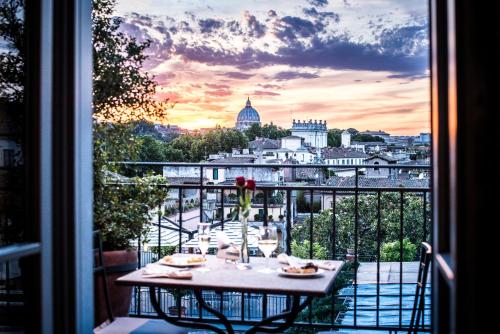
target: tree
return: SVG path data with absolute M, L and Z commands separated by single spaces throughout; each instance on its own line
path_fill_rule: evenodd
M 360 194 L 358 200 L 358 253 L 363 261 L 375 260 L 377 245 L 377 196 L 369 194 Z M 355 241 L 355 196 L 346 196 L 337 199 L 336 206 L 336 256 L 342 256 L 347 253 L 347 249 L 354 249 Z M 424 239 L 423 200 L 421 196 L 406 193 L 403 198 L 403 236 L 414 245 L 419 245 Z M 400 232 L 400 193 L 382 193 L 381 198 L 381 209 L 380 214 L 381 226 L 380 231 L 382 243 L 398 241 Z M 324 247 L 328 250 L 328 256 L 332 256 L 332 210 L 324 210 L 313 218 L 313 241 Z M 292 231 L 292 240 L 297 240 L 300 244 L 309 239 L 309 232 L 310 220 L 306 219 L 303 224 L 296 224 Z M 430 214 L 428 206 L 426 212 L 426 230 L 430 232 Z M 411 255 L 416 258 L 416 252 Z M 424 237 L 429 238 L 428 234 Z
M 272 139 L 280 139 L 290 135 L 291 131 L 275 125 L 271 122 L 270 124 L 265 124 L 262 126 L 256 123 L 252 124 L 249 129 L 245 130 L 244 134 L 247 136 L 248 141 L 253 141 L 258 137 L 262 137 Z
M 367 134 L 363 134 L 357 133 L 356 135 L 352 136 L 351 140 L 353 141 L 364 142 L 385 142 L 385 141 L 382 137 L 369 135 Z
M 327 135 L 327 145 L 331 147 L 340 147 L 341 145 L 341 135 L 343 131 L 343 130 L 335 128 L 333 129 L 329 129 Z
M 23 5 L 23 0 L 4 0 L 0 6 L 0 39 L 3 45 L 0 51 L 0 100 L 17 103 L 21 104 L 23 102 L 25 78 L 24 64 L 25 54 L 24 40 Z
M 204 160 L 211 154 L 215 154 L 221 152 L 231 152 L 233 148 L 241 149 L 248 147 L 248 140 L 243 134 L 236 130 L 217 127 L 204 134 L 197 132 L 193 134 L 188 134 L 182 135 L 175 139 L 170 143 L 170 147 L 183 152 L 186 161 L 195 162 L 199 162 Z
M 165 101 L 158 102 L 153 98 L 157 85 L 150 74 L 142 70 L 144 62 L 147 58 L 143 51 L 150 46 L 150 40 L 140 43 L 134 38 L 120 32 L 121 19 L 113 16 L 116 0 L 94 0 L 92 13 L 93 29 L 93 93 L 94 117 L 103 122 L 127 123 L 133 120 L 156 119 L 165 119 L 168 106 Z
M 391 242 L 384 243 L 381 247 L 381 261 L 400 261 L 400 249 L 401 251 L 400 240 Z M 417 246 L 411 242 L 406 238 L 403 241 L 403 251 L 402 256 L 403 254 L 402 261 L 411 261 L 415 260 L 415 255 L 417 251 Z
M 127 173 L 128 169 L 113 162 L 137 159 L 141 149 L 141 141 L 134 133 L 134 127 L 130 120 L 161 118 L 165 116 L 165 107 L 154 100 L 156 84 L 148 73 L 143 71 L 143 64 L 146 58 L 143 52 L 149 43 L 141 43 L 119 32 L 120 20 L 112 16 L 116 0 L 94 0 L 92 13 L 93 27 L 94 84 L 93 88 L 94 128 L 94 226 L 103 232 L 103 242 L 106 250 L 124 249 L 130 246 L 130 241 L 147 233 L 147 227 L 151 220 L 150 213 L 166 195 L 166 189 L 156 187 L 155 183 L 165 183 L 161 177 L 133 178 L 132 182 L 137 183 L 133 187 L 123 186 L 109 186 L 110 175 L 119 175 L 114 173 Z
M 248 129 L 244 131 L 244 133 L 249 141 L 253 141 L 254 140 L 258 137 L 262 137 L 262 126 L 261 128 L 260 124 L 254 123 Z

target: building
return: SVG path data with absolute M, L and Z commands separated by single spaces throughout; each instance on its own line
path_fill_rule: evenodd
M 345 130 L 344 130 L 341 135 L 341 146 L 344 147 L 350 147 L 351 145 L 351 134 L 349 131 Z
M 235 126 L 237 130 L 242 131 L 249 129 L 253 124 L 256 124 L 261 125 L 259 113 L 258 114 L 257 110 L 252 107 L 250 99 L 248 98 L 245 107 L 240 111 L 237 117 L 236 125 Z
M 322 148 L 327 147 L 327 125 L 326 121 L 321 120 L 319 121 L 310 119 L 308 122 L 304 121 L 300 121 L 293 120 L 291 132 L 291 136 L 296 136 L 304 138 L 304 143 L 307 145 L 318 148 Z
M 388 178 L 396 176 L 398 170 L 390 168 L 379 168 L 376 167 L 372 168 L 366 168 L 366 176 L 369 178 Z M 366 159 L 366 164 L 377 165 L 396 165 L 398 160 L 388 155 L 382 154 L 376 154 Z
M 330 147 L 322 149 L 321 154 L 323 159 L 327 164 L 344 165 L 360 165 L 364 164 L 366 159 L 370 157 L 366 153 L 341 147 L 342 148 Z

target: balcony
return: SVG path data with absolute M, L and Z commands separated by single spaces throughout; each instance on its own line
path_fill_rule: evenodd
M 377 169 L 389 169 L 391 178 L 370 178 L 363 175 L 370 165 L 348 165 L 356 171 L 352 178 L 335 178 L 331 172 L 320 182 L 283 182 L 260 184 L 257 179 L 257 187 L 251 209 L 261 213 L 250 220 L 251 227 L 266 224 L 276 225 L 281 237 L 278 251 L 306 258 L 341 260 L 346 262 L 331 296 L 316 299 L 297 318 L 291 332 L 306 333 L 332 329 L 349 330 L 407 331 L 415 296 L 418 267 L 418 245 L 423 241 L 431 241 L 431 213 L 429 179 L 417 175 L 429 175 L 430 166 L 418 165 L 376 166 Z M 334 165 L 206 164 L 200 163 L 126 163 L 130 170 L 157 167 L 168 168 L 188 167 L 198 169 L 198 182 L 157 184 L 169 189 L 169 195 L 176 198 L 177 210 L 165 210 L 164 203 L 160 204 L 146 243 L 137 241 L 140 268 L 166 255 L 177 252 L 197 252 L 196 247 L 188 247 L 196 238 L 196 223 L 200 220 L 211 222 L 213 228 L 237 234 L 228 216 L 238 188 L 229 182 L 218 184 L 206 184 L 204 173 L 208 167 L 228 168 L 265 169 L 286 172 L 296 168 L 311 169 L 316 174 L 347 167 Z M 290 298 L 284 295 L 205 291 L 203 296 L 210 306 L 222 312 L 237 329 L 244 329 L 262 319 L 280 313 L 290 305 Z M 175 314 L 181 308 L 181 318 L 217 321 L 214 317 L 200 308 L 192 293 L 161 290 L 158 298 L 163 311 Z M 153 317 L 157 316 L 149 300 L 147 288 L 135 287 L 130 308 L 130 316 Z M 431 332 L 431 321 L 430 284 L 426 288 L 425 308 L 420 331 Z M 109 183 L 108 187 L 134 187 L 131 183 Z M 250 249 L 253 256 L 260 256 L 258 249 Z M 186 192 L 191 193 L 191 199 L 186 200 Z

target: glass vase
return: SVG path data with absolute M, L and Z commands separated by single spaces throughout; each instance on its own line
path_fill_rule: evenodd
M 241 242 L 240 261 L 242 263 L 249 263 L 250 259 L 248 247 L 248 219 L 244 217 L 242 219 L 242 238 Z

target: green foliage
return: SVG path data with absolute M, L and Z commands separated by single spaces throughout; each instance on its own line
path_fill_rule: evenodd
M 341 134 L 343 131 L 343 130 L 335 128 L 334 129 L 330 129 L 328 130 L 327 139 L 327 145 L 331 147 L 340 147 L 341 143 Z
M 297 191 L 296 199 L 296 203 L 297 211 L 300 213 L 309 213 L 311 210 L 310 202 L 308 198 L 307 200 L 303 191 Z M 312 208 L 314 213 L 319 213 L 321 210 L 321 202 L 317 201 L 313 201 L 313 208 Z
M 160 249 L 158 246 L 154 246 L 149 248 L 150 252 L 156 254 L 156 256 L 153 260 L 153 261 L 157 261 L 162 258 L 166 256 L 175 254 L 177 251 L 177 246 L 160 246 Z M 159 257 L 158 255 L 159 252 Z
M 112 162 L 136 160 L 141 152 L 141 139 L 134 135 L 135 125 L 128 121 L 152 118 L 163 118 L 166 110 L 153 99 L 156 85 L 151 76 L 141 69 L 146 58 L 144 51 L 150 43 L 141 43 L 119 32 L 120 20 L 112 15 L 116 0 L 94 0 L 92 13 L 93 27 L 94 66 L 93 73 L 93 99 L 95 123 L 94 130 L 94 228 L 102 231 L 105 250 L 111 250 L 129 248 L 132 240 L 146 236 L 153 214 L 152 210 L 167 198 L 167 189 L 155 186 L 166 182 L 162 177 L 154 176 L 138 177 L 127 179 L 120 176 L 129 173 L 127 169 Z M 149 155 L 154 153 L 154 141 L 148 141 Z M 124 181 L 135 185 L 123 185 Z
M 259 124 L 252 124 L 251 127 L 244 132 L 249 141 L 252 141 L 256 139 L 256 137 L 261 137 L 273 139 L 279 139 L 290 135 L 291 131 L 287 129 L 284 129 L 275 125 L 271 122 L 270 124 L 265 124 L 262 126 Z
M 358 199 L 358 250 L 361 261 L 374 260 L 376 256 L 377 240 L 377 196 L 361 194 Z M 348 248 L 353 249 L 355 240 L 354 225 L 355 200 L 354 196 L 344 196 L 336 199 L 336 256 L 341 257 L 346 254 Z M 400 193 L 383 193 L 381 196 L 380 229 L 381 242 L 393 242 L 399 240 L 400 226 Z M 414 194 L 404 194 L 403 221 L 403 236 L 414 245 L 418 245 L 423 241 L 424 225 L 422 205 L 423 201 L 422 197 Z M 325 248 L 328 252 L 328 257 L 332 256 L 331 247 L 332 223 L 333 219 L 331 210 L 324 210 L 313 218 L 314 222 L 313 229 L 313 240 Z M 301 243 L 309 239 L 309 228 L 310 220 L 306 219 L 303 223 L 295 225 L 292 231 L 292 240 L 296 240 Z M 430 232 L 430 211 L 428 206 L 426 216 L 426 230 Z
M 231 152 L 233 148 L 248 148 L 248 140 L 243 134 L 236 130 L 217 127 L 203 134 L 199 133 L 181 135 L 172 141 L 169 145 L 171 149 L 179 151 L 183 153 L 182 157 L 183 161 L 198 162 L 205 160 L 210 154 L 215 154 L 221 152 Z
M 140 237 L 145 240 L 153 217 L 157 216 L 157 212 L 151 212 L 161 203 L 166 200 L 167 196 L 168 190 L 157 186 L 159 184 L 165 184 L 165 180 L 161 177 L 157 176 L 142 177 L 138 177 L 127 180 L 135 184 L 132 185 L 125 185 L 113 178 L 107 177 L 100 181 L 101 187 L 95 191 L 94 195 L 95 199 L 94 210 L 94 228 L 100 230 L 103 236 L 103 243 L 105 250 L 109 250 L 126 249 L 131 247 L 131 241 Z
M 300 243 L 295 240 L 293 240 L 291 244 L 292 255 L 305 259 L 310 258 L 310 240 L 304 240 Z M 328 252 L 325 246 L 315 242 L 313 244 L 313 259 L 328 259 Z
M 93 94 L 94 114 L 95 118 L 103 122 L 127 123 L 133 120 L 154 119 L 165 119 L 168 106 L 163 102 L 157 102 L 153 97 L 157 85 L 150 74 L 142 70 L 143 64 L 147 57 L 144 53 L 145 49 L 149 47 L 150 41 L 140 43 L 135 39 L 119 31 L 122 20 L 113 15 L 116 0 L 94 0 L 92 13 L 93 33 Z
M 383 244 L 381 248 L 381 261 L 400 261 L 400 244 L 399 239 L 398 241 L 388 242 Z M 411 242 L 406 237 L 403 241 L 403 261 L 414 261 L 416 258 L 417 250 L 417 246 Z
M 367 134 L 362 134 L 358 133 L 354 135 L 351 138 L 352 141 L 365 142 L 385 142 L 385 141 L 382 137 L 369 135 Z
M 24 68 L 25 51 L 24 43 L 23 0 L 6 0 L 1 2 L 0 7 L 0 39 L 2 42 L 2 50 L 0 53 L 0 100 L 8 102 L 22 103 L 24 96 L 25 73 Z

